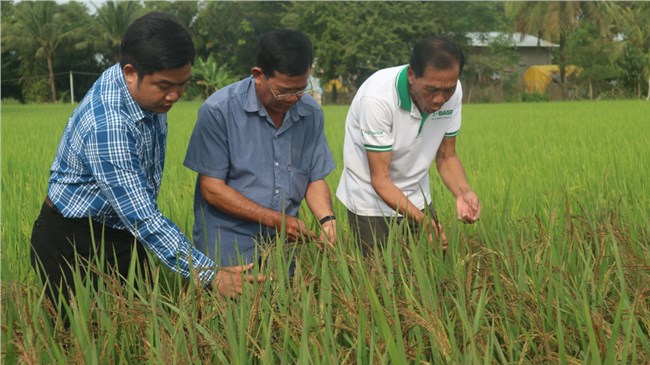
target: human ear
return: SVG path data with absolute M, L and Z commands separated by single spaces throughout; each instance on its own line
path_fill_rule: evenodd
M 135 68 L 134 68 L 132 64 L 126 64 L 122 69 L 127 85 L 136 85 L 138 82 L 138 74 Z

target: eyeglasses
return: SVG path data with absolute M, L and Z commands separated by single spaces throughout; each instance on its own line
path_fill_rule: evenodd
M 284 99 L 296 96 L 295 97 L 299 98 L 302 97 L 305 93 L 309 92 L 312 87 L 311 82 L 308 78 L 308 83 L 305 89 L 297 92 L 280 94 L 276 94 L 268 81 L 268 80 L 264 74 L 261 75 L 264 79 L 269 89 L 274 97 L 274 98 L 279 99 Z

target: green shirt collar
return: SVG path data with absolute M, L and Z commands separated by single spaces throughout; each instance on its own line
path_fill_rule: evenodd
M 398 96 L 398 104 L 401 109 L 411 112 L 412 110 L 412 101 L 408 89 L 408 77 L 407 73 L 408 65 L 406 65 L 399 73 L 396 79 L 396 88 Z M 421 113 L 421 124 L 426 120 L 429 115 L 428 113 Z M 420 128 L 421 131 L 422 124 Z
M 407 73 L 408 65 L 406 65 L 398 75 L 396 79 L 396 88 L 398 95 L 398 106 L 404 110 L 411 111 L 412 104 L 408 89 L 408 78 Z

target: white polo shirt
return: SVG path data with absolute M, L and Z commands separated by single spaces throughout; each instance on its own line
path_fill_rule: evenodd
M 456 136 L 459 132 L 461 123 L 462 88 L 459 81 L 455 92 L 448 102 L 444 104 L 440 110 L 431 114 L 422 114 L 412 101 L 408 92 L 407 64 L 377 71 L 362 84 L 353 100 L 347 115 L 344 145 L 344 166 L 336 194 L 339 200 L 351 211 L 358 215 L 367 216 L 392 216 L 397 213 L 385 203 L 372 187 L 366 151 L 392 151 L 390 170 L 392 181 L 409 199 L 417 208 L 422 209 L 431 202 L 428 173 L 443 138 Z

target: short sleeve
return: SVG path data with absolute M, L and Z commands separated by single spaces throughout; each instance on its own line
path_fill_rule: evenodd
M 229 168 L 229 153 L 227 135 L 226 119 L 221 110 L 205 102 L 199 110 L 197 121 L 190 139 L 184 162 L 185 166 L 200 174 L 223 180 L 226 178 Z
M 358 108 L 358 117 L 361 136 L 365 150 L 375 152 L 382 152 L 391 151 L 394 142 L 393 125 L 394 118 L 390 108 L 380 99 L 372 97 L 363 97 L 360 101 Z

